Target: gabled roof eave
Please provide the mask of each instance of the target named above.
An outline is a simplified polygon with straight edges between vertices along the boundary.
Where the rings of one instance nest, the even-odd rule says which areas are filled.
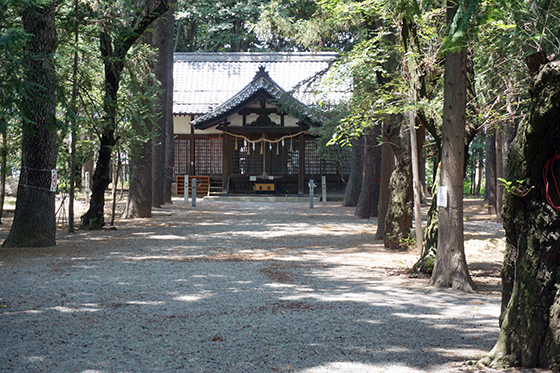
[[[206,129],[223,121],[229,116],[243,108],[255,97],[260,93],[266,93],[271,99],[280,100],[283,96],[287,94],[268,74],[262,66],[252,81],[236,94],[226,101],[208,113],[191,122],[196,129]],[[293,97],[291,97],[295,104],[296,109],[302,117],[307,118],[307,106]]]

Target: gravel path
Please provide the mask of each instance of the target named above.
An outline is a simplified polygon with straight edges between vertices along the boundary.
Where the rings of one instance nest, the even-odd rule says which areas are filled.
[[[224,202],[199,200],[196,208],[178,202],[156,212],[154,218],[118,221],[118,229],[68,234],[59,231],[58,246],[53,248],[0,251],[0,372],[316,372],[461,372],[472,370],[465,362],[491,349],[498,336],[499,294],[492,292],[469,294],[427,288],[425,279],[412,279],[402,273],[415,257],[412,253],[391,253],[384,250],[379,242],[374,242],[375,220],[358,220],[353,217],[353,209],[340,207],[339,202],[316,206],[312,211],[306,203],[270,203]]]

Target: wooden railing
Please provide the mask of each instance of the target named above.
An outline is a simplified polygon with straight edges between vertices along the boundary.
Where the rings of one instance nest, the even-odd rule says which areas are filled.
[[[195,179],[197,180],[197,186],[196,190],[197,192],[197,196],[202,196],[207,195],[209,190],[210,184],[210,176],[195,175],[191,175],[189,181],[188,185],[189,187],[188,192],[190,196],[192,193],[192,180]],[[176,175],[176,195],[184,195],[185,189],[185,177],[188,175]]]

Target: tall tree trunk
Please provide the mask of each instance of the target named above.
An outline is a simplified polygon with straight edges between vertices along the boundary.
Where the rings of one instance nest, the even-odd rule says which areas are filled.
[[[424,232],[424,241],[420,257],[410,270],[413,272],[432,273],[435,261],[437,251],[437,247],[439,222],[439,213],[437,205],[437,190],[440,185],[441,171],[441,167],[438,167],[436,173],[432,190],[432,202],[427,215],[427,223]]]
[[[421,256],[412,269],[416,271],[428,272],[432,271],[434,260],[437,250],[439,220],[435,197],[435,191],[433,191],[432,205],[429,210],[427,226],[424,235],[424,243]],[[407,68],[410,70],[424,65],[419,59],[421,55],[417,34],[417,26],[412,19],[403,17],[402,36],[407,54]],[[442,133],[443,119],[436,109],[420,106],[417,109],[417,115],[425,128],[433,136],[439,156],[441,156]],[[472,56],[468,55],[465,69],[467,74],[466,89],[470,111],[475,115],[479,110],[476,99],[474,66]],[[430,79],[424,71],[420,72],[412,71],[409,75],[411,79],[416,79],[411,85],[417,88],[417,95],[418,99],[431,100],[430,93],[426,81]],[[466,150],[476,134],[478,126],[473,121],[469,121],[464,132],[465,159],[469,154]],[[433,175],[440,175],[440,168],[435,160]],[[434,181],[434,190],[440,184]]]
[[[421,201],[422,197],[420,180],[419,163],[419,155],[415,124],[416,120],[416,115],[413,113],[409,113],[410,126],[409,131],[410,135],[411,153],[411,160],[413,184],[414,209],[415,221],[415,230],[416,234],[418,251],[421,253],[422,249],[423,241],[422,220],[421,215]]]
[[[342,205],[345,206],[353,207],[357,205],[363,179],[363,172],[364,164],[363,160],[364,156],[364,149],[363,144],[366,138],[362,136],[362,137],[352,140],[351,145],[352,143],[351,159],[350,172]]]
[[[22,96],[21,111],[26,120],[23,125],[21,170],[17,193],[17,200],[13,223],[9,233],[3,244],[4,247],[31,247],[52,246],[56,244],[55,194],[50,191],[51,179],[51,172],[56,166],[57,151],[55,110],[56,106],[55,96],[56,76],[54,66],[54,55],[56,48],[55,1],[40,6],[32,4],[25,6],[22,19],[24,30],[31,36],[25,47],[26,81],[27,92]]]
[[[381,161],[381,148],[377,138],[380,134],[380,128],[377,126],[369,130],[368,135],[365,134],[363,171],[364,175],[362,182],[362,186],[356,207],[354,216],[361,218],[369,218],[378,214],[379,188],[380,169]]]
[[[129,29],[122,30],[114,40],[112,34],[107,28],[111,27],[110,22],[102,26],[100,34],[100,49],[103,59],[105,74],[104,99],[103,106],[104,112],[103,123],[100,129],[100,146],[95,171],[93,175],[92,195],[90,201],[90,206],[86,214],[82,216],[82,227],[89,229],[100,229],[104,224],[104,193],[111,181],[110,166],[112,151],[118,140],[116,136],[116,122],[118,109],[117,104],[117,97],[123,68],[126,55],[132,46],[150,25],[160,16],[168,10],[167,0],[159,0],[155,2],[150,2],[145,9],[141,9],[138,17]]]
[[[164,113],[166,117],[165,130],[165,153],[164,158],[165,162],[164,169],[163,203],[172,203],[172,187],[174,174],[174,170],[173,166],[175,161],[174,134],[173,111],[173,92],[174,86],[173,73],[174,51],[173,41],[174,25],[175,20],[174,13],[176,6],[176,1],[169,1],[170,10],[165,14],[166,41],[163,53],[166,55],[165,63],[166,67],[165,74],[165,78],[161,78],[162,84],[165,89],[166,94],[164,99],[166,102]]]
[[[451,288],[467,291],[473,291],[474,284],[468,271],[464,250],[463,219],[463,184],[465,153],[465,137],[467,94],[467,51],[463,49],[458,51],[447,53],[445,62],[443,124],[442,128],[441,179],[441,184],[447,188],[447,206],[439,208],[438,246],[431,284],[437,287]],[[447,9],[448,23],[450,23],[456,10],[452,1],[448,1]]]
[[[486,204],[490,206],[489,209],[491,213],[496,213],[496,192],[497,188],[496,177],[496,159],[495,136],[495,130],[491,128],[486,129],[485,148],[486,159],[485,170],[485,185],[484,200]]]
[[[151,156],[152,148],[149,140],[148,143],[138,143],[133,145],[130,155],[129,166],[129,190],[127,204],[123,216],[125,218],[147,218],[151,217],[152,197],[152,158]],[[140,129],[145,127],[143,124],[132,124]]]
[[[481,363],[495,367],[513,366],[538,367],[560,372],[560,241],[557,236],[560,229],[560,197],[555,186],[556,180],[560,179],[560,159],[558,159],[560,139],[560,61],[547,63],[534,78],[531,90],[531,107],[527,116],[520,125],[508,158],[509,172],[508,180],[512,182],[512,189],[505,194],[503,216],[506,239],[506,248],[502,273],[502,298],[501,329],[497,343],[489,354],[482,359]]]
[[[122,161],[121,160],[121,151],[117,151],[117,160],[113,163],[112,178],[112,206],[111,221],[109,225],[114,226],[115,217],[116,213],[117,201],[117,193],[118,183],[121,166]]]
[[[504,160],[508,160],[509,152],[511,148],[511,144],[515,136],[516,130],[515,111],[513,107],[513,103],[517,96],[513,86],[513,82],[508,82],[508,85],[506,89],[506,109],[508,120],[504,124],[503,140],[502,144]],[[503,178],[507,178],[508,174],[508,168],[507,161],[503,161]]]
[[[418,128],[417,133],[417,146],[419,162],[419,172],[420,188],[422,205],[426,203],[426,197],[430,194],[427,188],[426,181],[426,163],[427,159],[424,151],[424,147],[426,138],[426,129],[423,125]]]
[[[152,206],[159,207],[162,203],[155,205],[156,197],[153,188],[158,185],[154,181],[154,176],[158,174],[154,172],[154,168],[159,163],[154,159],[161,156],[161,151],[156,155],[153,154],[160,147],[151,145],[156,141],[157,136],[148,138],[147,142],[135,141],[131,144],[129,166],[130,176],[128,197],[126,206],[122,216],[125,218],[150,218],[152,215]],[[131,127],[135,133],[145,133],[152,134],[159,131],[158,124],[149,120],[145,121],[131,121]],[[150,44],[153,40],[153,32],[147,31],[141,36],[141,41],[146,44]],[[154,64],[151,68],[155,68]],[[149,83],[153,83],[151,79]]]
[[[157,80],[162,84],[158,96],[158,111],[157,109],[158,119],[153,125],[152,134],[152,189],[152,206],[158,208],[162,206],[164,202],[163,198],[164,178],[164,174],[166,138],[165,132],[167,127],[166,122],[167,121],[166,110],[167,99],[166,92],[166,73],[167,65],[165,59],[167,58],[166,51],[166,43],[172,43],[172,39],[166,35],[166,19],[162,17],[154,22],[153,29],[151,33],[151,44],[153,48],[157,50],[157,54],[156,59],[153,64],[153,69]]]
[[[74,233],[74,220],[75,182],[76,154],[76,138],[77,134],[76,127],[77,105],[78,83],[78,71],[79,53],[78,49],[79,37],[79,13],[78,0],[74,0],[74,48],[75,46],[74,56],[72,78],[73,79],[71,101],[70,106],[72,111],[73,117],[69,122],[70,124],[70,134],[71,138],[69,168],[70,172],[69,183],[69,194],[68,217],[68,233]]]
[[[496,209],[497,222],[500,223],[502,222],[502,215],[503,193],[504,189],[502,185],[498,180],[503,178],[503,159],[502,136],[502,128],[495,128],[496,152]]]
[[[390,180],[394,167],[395,159],[392,147],[392,137],[394,133],[390,125],[385,125],[383,132],[382,156],[381,165],[380,188],[378,211],[379,209],[378,218],[378,222],[375,240],[383,240],[385,235],[385,222],[391,193],[389,188]]]
[[[476,178],[476,183],[475,194],[478,198],[480,195],[481,190],[482,178],[483,171],[482,159],[478,159],[477,161]]]
[[[395,155],[396,162],[395,167],[391,175],[389,188],[391,194],[385,219],[385,228],[384,243],[385,247],[395,250],[407,249],[408,248],[403,239],[408,238],[412,224],[412,175],[409,143],[406,135],[404,139],[399,135],[395,135],[393,143],[393,151]]]
[[[6,191],[6,186],[7,164],[7,152],[8,154],[7,148],[8,144],[7,143],[7,137],[6,130],[1,132],[1,136],[2,140],[1,139],[0,158],[0,224],[2,224],[3,211]]]

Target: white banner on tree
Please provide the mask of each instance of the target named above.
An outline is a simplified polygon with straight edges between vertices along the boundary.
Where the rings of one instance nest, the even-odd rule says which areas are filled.
[[[53,170],[55,169],[51,170],[51,176],[50,191],[52,192],[56,192],[57,190],[57,170]]]

